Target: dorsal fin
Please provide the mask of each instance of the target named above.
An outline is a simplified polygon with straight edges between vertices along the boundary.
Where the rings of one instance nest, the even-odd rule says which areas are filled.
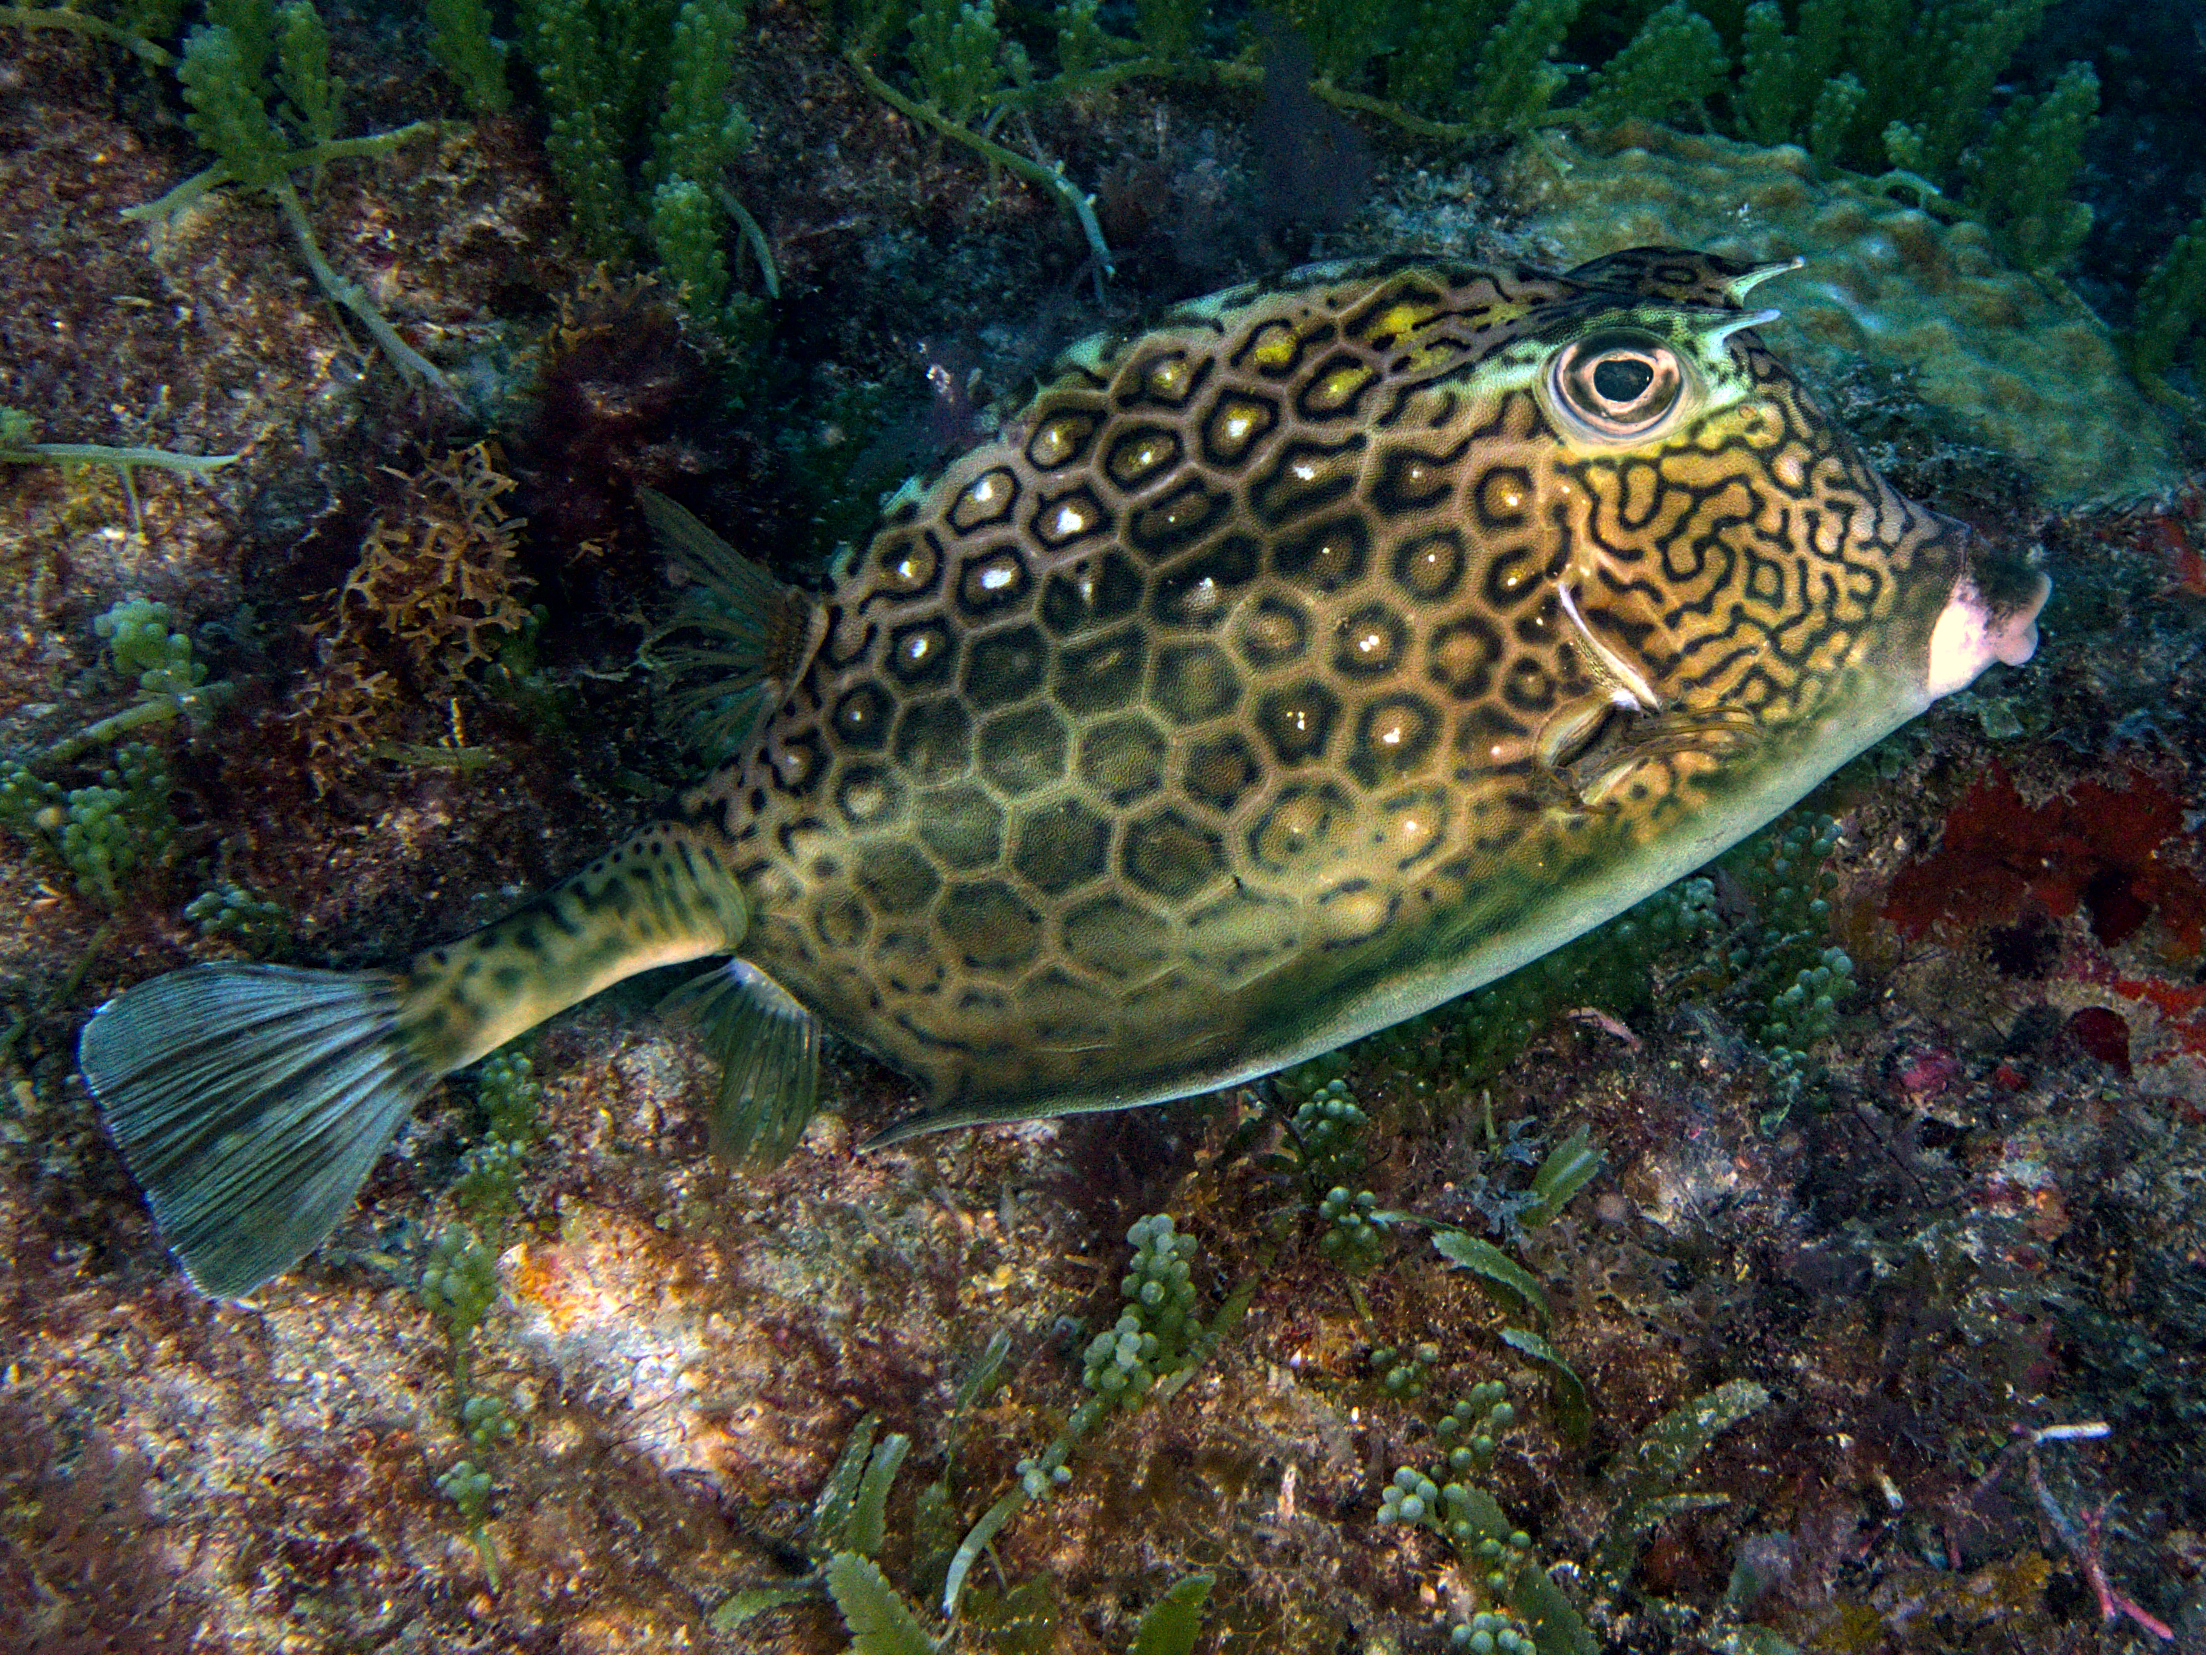
[[[743,749],[754,732],[760,715],[803,674],[825,633],[826,613],[812,595],[780,582],[667,497],[647,488],[638,490],[640,502],[664,553],[697,582],[675,619],[649,641],[656,662],[682,685],[672,699],[676,714],[724,757]],[[664,642],[683,633],[701,634],[698,642]]]

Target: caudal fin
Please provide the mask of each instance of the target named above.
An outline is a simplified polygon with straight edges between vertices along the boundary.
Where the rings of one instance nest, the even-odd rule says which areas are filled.
[[[199,965],[137,985],[95,1011],[79,1038],[79,1064],[125,1163],[146,1194],[161,1233],[196,1286],[213,1295],[237,1295],[286,1270],[325,1239],[350,1206],[375,1161],[437,1077],[410,1051],[401,1027],[399,981],[385,972],[338,973],[232,963]]]

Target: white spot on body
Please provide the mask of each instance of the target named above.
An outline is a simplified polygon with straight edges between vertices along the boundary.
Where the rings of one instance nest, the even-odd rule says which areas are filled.
[[[1184,617],[1190,620],[1206,620],[1215,614],[1222,602],[1222,595],[1214,577],[1204,574],[1180,598],[1179,607]]]

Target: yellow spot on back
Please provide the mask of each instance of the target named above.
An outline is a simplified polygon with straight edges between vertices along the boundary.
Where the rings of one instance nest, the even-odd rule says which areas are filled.
[[[1273,322],[1265,326],[1258,334],[1251,348],[1251,359],[1261,367],[1284,367],[1293,361],[1298,343],[1294,330],[1284,322]]]
[[[1434,307],[1428,304],[1419,304],[1403,301],[1390,306],[1377,320],[1373,332],[1380,336],[1400,336],[1413,330],[1434,315]]]
[[[1338,368],[1320,380],[1313,389],[1310,400],[1311,404],[1322,411],[1338,409],[1352,400],[1374,377],[1372,370],[1366,365]]]
[[[1086,422],[1060,418],[1038,431],[1030,444],[1029,455],[1035,464],[1047,467],[1062,463],[1072,455],[1086,430]]]

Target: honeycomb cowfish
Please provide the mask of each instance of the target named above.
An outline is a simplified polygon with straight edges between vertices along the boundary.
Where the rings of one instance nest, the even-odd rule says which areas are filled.
[[[81,1034],[80,1066],[167,1242],[202,1290],[232,1295],[288,1268],[335,1227],[380,1153],[435,1081],[621,977],[683,961],[718,961],[675,994],[723,1066],[713,1124],[722,1149],[757,1161],[785,1154],[815,1109],[823,1032],[862,1046],[925,1086],[928,1106],[884,1135],[1146,1104],[1252,1079],[1459,996],[1601,923],[1765,823],[1850,757],[1997,662],[2029,659],[2047,580],[1891,488],[1759,340],[1748,290],[1793,267],[1642,248],[1553,274],[1425,261],[1315,267],[1180,306],[1147,333],[1072,347],[1028,407],[927,484],[907,484],[823,595],[784,588],[668,500],[646,499],[654,527],[710,594],[715,693],[748,696],[732,758],[651,826],[499,923],[386,971],[334,972],[210,962],[136,985],[96,1011]]]

